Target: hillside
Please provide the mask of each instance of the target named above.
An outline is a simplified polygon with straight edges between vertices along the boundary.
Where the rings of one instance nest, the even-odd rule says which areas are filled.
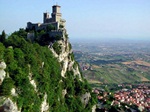
[[[78,63],[74,59],[74,55],[72,52],[71,44],[69,42],[68,37],[66,33],[61,37],[57,38],[52,38],[48,36],[46,31],[42,31],[36,32],[37,36],[34,41],[27,38],[27,31],[21,29],[15,32],[10,35],[7,39],[0,43],[0,110],[6,112],[49,112],[47,111],[54,112],[68,112],[66,111],[73,112],[79,112],[81,111],[90,112],[95,102],[93,98],[93,94],[91,94],[91,89],[86,81],[83,77],[79,70]],[[47,45],[47,43],[51,43],[51,45]],[[49,40],[43,40],[47,38]]]

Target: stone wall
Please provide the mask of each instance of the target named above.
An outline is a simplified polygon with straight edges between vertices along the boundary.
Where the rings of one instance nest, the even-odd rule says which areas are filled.
[[[62,30],[52,30],[49,34],[50,37],[54,37],[58,36],[63,37],[64,31]]]

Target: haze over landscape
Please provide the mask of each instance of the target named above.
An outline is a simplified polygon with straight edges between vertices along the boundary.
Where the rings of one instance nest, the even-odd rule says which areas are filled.
[[[58,4],[62,6],[61,12],[63,13],[63,17],[66,18],[67,24],[67,28],[69,33],[69,37],[72,39],[89,38],[91,39],[96,38],[105,38],[103,39],[112,38],[124,38],[145,39],[149,39],[150,37],[150,30],[149,32],[150,26],[150,1],[148,0],[111,0],[107,1],[101,0],[90,1],[92,0],[73,1],[68,0],[64,2],[65,1],[59,0],[46,0],[42,1],[38,0],[27,1],[9,0],[1,0],[0,3],[0,19],[1,23],[0,28],[0,33],[3,29],[8,34],[20,28],[25,28],[26,24],[26,22],[30,21],[37,22],[42,22],[42,13],[47,11],[51,13],[51,5]]]
[[[67,112],[150,112],[150,0],[87,0],[77,1],[69,0],[65,1],[59,0],[33,0],[29,1],[13,0],[0,0],[0,112]]]

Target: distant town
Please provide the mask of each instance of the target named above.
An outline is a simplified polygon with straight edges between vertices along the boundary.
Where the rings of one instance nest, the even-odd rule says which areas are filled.
[[[150,111],[150,82],[146,82],[148,83],[132,84],[134,85],[130,84],[121,84],[116,87],[116,88],[120,89],[118,90],[113,93],[111,91],[107,92],[103,89],[100,89],[96,88],[92,91],[97,94],[97,97],[99,101],[99,109],[103,110],[104,108],[105,110],[104,106],[104,102],[108,101],[107,100],[111,101],[111,104],[109,105],[114,106],[121,107],[124,103],[125,108],[129,109],[133,111],[133,110],[137,109],[143,112],[144,111]],[[107,98],[112,94],[114,98],[112,101],[109,99]],[[136,107],[136,108],[132,106],[135,105]]]
[[[113,102],[119,105],[120,102],[126,103],[130,105],[133,105],[134,104],[138,106],[141,111],[145,110],[143,109],[150,110],[150,84],[148,85],[140,84],[136,86],[137,87],[132,88],[132,85],[130,85],[132,89],[123,89],[119,91],[116,92],[114,96],[116,100]]]

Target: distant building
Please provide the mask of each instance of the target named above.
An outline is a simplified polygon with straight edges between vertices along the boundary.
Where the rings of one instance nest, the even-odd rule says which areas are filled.
[[[63,15],[60,13],[60,8],[62,8],[58,5],[56,5],[52,6],[52,8],[51,19],[50,16],[49,12],[47,12],[43,13],[43,23],[34,23],[28,22],[27,25],[27,29],[32,30],[37,30],[35,31],[42,30],[46,30],[47,26],[49,25],[53,25],[55,27],[55,31],[53,32],[55,32],[65,27],[65,23],[66,21],[60,17]]]

